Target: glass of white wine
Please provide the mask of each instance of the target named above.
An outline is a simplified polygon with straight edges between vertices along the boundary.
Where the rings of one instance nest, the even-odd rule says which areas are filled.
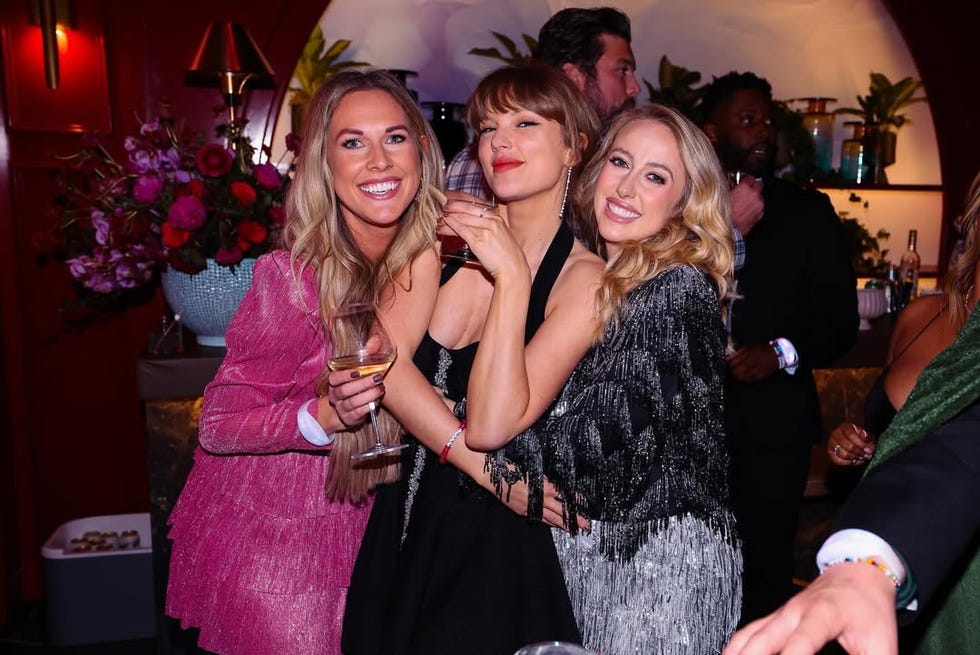
[[[397,351],[395,345],[380,319],[373,304],[353,304],[338,309],[330,319],[332,354],[327,366],[333,371],[356,370],[363,377],[386,373],[395,359]],[[350,456],[352,460],[358,461],[396,452],[408,446],[402,443],[386,444],[382,442],[377,420],[375,402],[370,402],[369,412],[375,443],[373,447]]]

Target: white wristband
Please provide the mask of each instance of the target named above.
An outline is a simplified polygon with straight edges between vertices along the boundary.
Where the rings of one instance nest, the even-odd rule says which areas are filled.
[[[328,434],[309,411],[310,403],[318,402],[319,398],[314,398],[301,405],[297,413],[297,422],[298,428],[304,439],[313,445],[318,446],[326,446],[331,444],[334,440],[334,434]]]

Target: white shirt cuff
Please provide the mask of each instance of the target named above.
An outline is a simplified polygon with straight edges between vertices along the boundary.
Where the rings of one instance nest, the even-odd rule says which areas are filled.
[[[328,434],[309,411],[311,403],[317,402],[319,398],[314,398],[301,405],[297,413],[297,422],[298,428],[305,440],[316,446],[326,446],[331,444],[334,440],[334,434]]]
[[[799,365],[799,355],[793,344],[787,338],[778,338],[776,340],[781,348],[786,365],[782,369],[791,375],[795,374]]]
[[[864,530],[851,528],[838,531],[828,537],[816,555],[816,564],[821,573],[830,565],[839,562],[845,558],[861,558],[874,557],[880,560],[885,567],[896,576],[900,584],[904,584],[906,579],[906,571],[901,559],[890,545],[874,533]],[[918,606],[917,600],[913,599],[906,609],[915,611]]]

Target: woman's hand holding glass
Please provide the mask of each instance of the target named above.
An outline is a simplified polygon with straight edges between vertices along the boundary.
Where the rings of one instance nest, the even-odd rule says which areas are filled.
[[[856,466],[865,463],[870,460],[876,449],[876,438],[866,430],[850,422],[843,422],[834,429],[828,438],[827,449],[830,460],[840,466]]]
[[[327,398],[341,422],[349,428],[355,429],[361,425],[369,415],[372,405],[378,406],[385,395],[384,377],[381,373],[362,378],[355,370],[338,370],[330,373],[325,379],[325,384],[321,385],[319,393]]]
[[[491,206],[466,200],[451,199],[445,205],[443,219],[444,225],[464,240],[478,259],[483,269],[495,279],[501,271],[513,271],[525,274],[530,280],[530,273],[524,253],[509,227],[505,206]]]

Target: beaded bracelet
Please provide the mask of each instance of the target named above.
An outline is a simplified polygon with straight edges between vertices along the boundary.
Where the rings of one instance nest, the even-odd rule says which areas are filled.
[[[447,460],[449,452],[454,443],[466,427],[466,423],[465,420],[460,422],[460,423],[443,448],[439,456],[439,464],[445,464]]]
[[[874,557],[844,557],[830,561],[823,565],[822,574],[831,567],[838,564],[856,562],[868,564],[873,566],[883,573],[894,585],[897,588],[901,587],[901,582],[896,574],[893,572],[880,560]]]

